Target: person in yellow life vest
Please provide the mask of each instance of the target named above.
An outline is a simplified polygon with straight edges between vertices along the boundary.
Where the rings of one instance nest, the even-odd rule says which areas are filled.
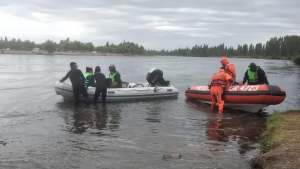
[[[116,72],[116,68],[112,63],[109,67],[110,74],[109,75],[109,79],[111,80],[111,84],[108,86],[111,88],[122,88],[122,82],[120,73],[117,70]]]
[[[95,83],[92,77],[93,73],[93,69],[90,67],[86,67],[86,73],[84,75],[85,80],[84,82],[86,89],[88,86],[92,86],[95,87]]]
[[[248,80],[248,85],[256,85],[265,84],[269,85],[269,83],[266,75],[263,69],[258,66],[254,63],[251,63],[248,67],[247,71],[245,73],[244,77],[243,82],[240,82],[240,85],[244,85]]]
[[[235,66],[231,63],[230,63],[226,57],[222,57],[221,60],[221,65],[225,68],[225,72],[231,76],[232,76],[232,80],[235,82],[231,85],[238,84],[240,83],[236,82],[236,75]]]
[[[225,73],[224,67],[223,67],[219,69],[218,73],[214,74],[211,78],[211,80],[208,86],[210,90],[210,93],[212,97],[211,108],[212,110],[215,106],[217,102],[219,106],[219,112],[220,114],[223,113],[223,109],[224,103],[223,97],[222,97],[224,89],[228,88],[227,87],[232,85],[234,81],[233,80],[231,76],[229,74]]]

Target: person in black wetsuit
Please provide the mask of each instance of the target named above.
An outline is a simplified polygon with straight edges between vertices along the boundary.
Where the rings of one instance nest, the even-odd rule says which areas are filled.
[[[153,69],[149,70],[152,72],[148,72],[146,79],[149,83],[151,87],[153,87],[157,85],[162,86],[168,86],[170,85],[170,81],[167,80],[166,82],[165,79],[163,77],[163,72],[159,69],[154,69],[152,70]]]
[[[101,74],[101,70],[99,66],[96,66],[95,68],[95,72],[93,76],[93,80],[94,78],[96,82],[96,87],[94,97],[94,104],[96,107],[98,98],[100,95],[101,93],[102,99],[102,103],[104,107],[106,104],[107,87],[106,82],[106,77],[102,72]]]
[[[72,84],[74,97],[75,101],[75,105],[78,105],[79,103],[79,93],[80,93],[84,96],[86,104],[89,105],[89,101],[90,103],[88,96],[87,91],[84,84],[85,79],[83,74],[81,70],[76,68],[78,67],[77,64],[75,62],[71,62],[70,65],[71,70],[60,80],[60,82],[64,82],[69,77]]]

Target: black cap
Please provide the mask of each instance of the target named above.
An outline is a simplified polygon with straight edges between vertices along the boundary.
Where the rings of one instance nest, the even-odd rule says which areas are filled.
[[[249,66],[251,71],[254,72],[256,71],[256,67],[257,67],[255,63],[250,63],[250,65]]]
[[[70,66],[72,66],[76,64],[76,62],[70,62]]]
[[[95,72],[100,72],[101,70],[102,69],[98,66],[95,67]]]

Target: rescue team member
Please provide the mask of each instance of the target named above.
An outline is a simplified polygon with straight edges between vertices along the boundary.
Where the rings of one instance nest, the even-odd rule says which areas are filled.
[[[86,88],[89,86],[95,87],[95,83],[93,79],[92,80],[93,70],[91,67],[86,67],[86,73],[84,74],[85,82],[86,83],[84,83]]]
[[[225,88],[232,85],[234,81],[233,80],[231,76],[229,74],[225,73],[225,68],[220,68],[218,72],[211,77],[211,81],[209,85],[207,86],[209,87],[211,96],[212,96],[211,108],[212,110],[218,101],[219,109],[219,111],[218,111],[220,114],[223,113],[224,99],[223,101],[222,95]]]
[[[248,70],[245,73],[244,77],[243,82],[240,82],[240,85],[244,85],[248,80],[248,85],[254,85],[265,84],[269,85],[269,83],[266,75],[263,69],[262,69],[254,63],[252,63],[248,66]]]
[[[235,66],[231,63],[230,63],[226,57],[222,57],[221,59],[221,63],[224,68],[225,68],[225,72],[229,74],[231,77],[232,75],[232,80],[234,81],[234,85],[235,83],[237,84],[239,83],[236,83],[236,75]]]
[[[110,73],[109,76],[110,80],[111,78],[111,83],[110,87],[113,88],[121,88],[122,86],[121,76],[119,72],[115,70],[117,69],[116,68],[112,63],[109,68]]]
[[[102,73],[101,72],[101,68],[98,66],[95,67],[95,72],[93,76],[93,81],[95,78],[96,83],[96,87],[94,97],[94,106],[98,105],[97,104],[98,97],[100,96],[101,93],[102,99],[102,103],[104,107],[106,104],[107,87],[106,82],[106,78],[104,74]]]
[[[72,84],[74,97],[75,101],[75,105],[78,105],[79,103],[79,93],[80,93],[84,96],[86,104],[89,105],[90,102],[88,96],[87,91],[84,85],[84,79],[85,79],[81,70],[76,68],[78,67],[77,64],[75,62],[71,62],[70,65],[71,70],[60,80],[60,82],[64,82],[69,77]]]

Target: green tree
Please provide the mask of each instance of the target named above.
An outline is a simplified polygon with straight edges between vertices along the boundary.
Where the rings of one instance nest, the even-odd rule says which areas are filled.
[[[262,56],[262,43],[258,43],[257,45],[256,43],[255,50],[255,56]]]
[[[248,50],[248,46],[249,45],[245,44],[244,43],[242,51],[243,55],[243,56],[247,56]]]
[[[254,56],[255,51],[254,48],[253,44],[251,43],[249,47],[249,54],[250,56]]]

